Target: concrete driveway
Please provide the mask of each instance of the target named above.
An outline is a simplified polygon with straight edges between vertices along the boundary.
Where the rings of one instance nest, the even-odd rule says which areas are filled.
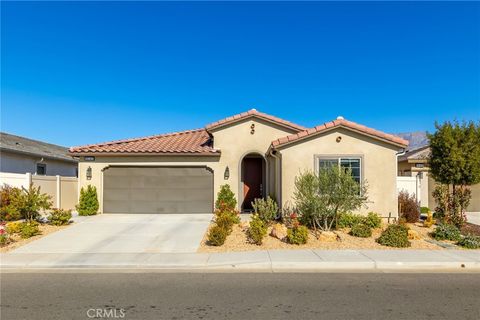
[[[196,252],[203,236],[213,216],[212,214],[171,214],[167,215],[143,214],[102,214],[100,215],[81,219],[73,225],[16,249],[11,253],[183,253]]]

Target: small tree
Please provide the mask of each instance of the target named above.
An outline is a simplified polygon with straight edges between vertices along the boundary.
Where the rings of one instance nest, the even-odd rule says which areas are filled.
[[[334,167],[320,170],[318,175],[311,172],[306,172],[295,178],[295,186],[294,199],[300,215],[301,222],[316,229],[317,227],[322,230],[327,231],[331,230],[338,218],[339,213],[348,212],[359,209],[367,200],[367,187],[366,183],[360,184],[352,178],[351,170],[334,166]]]
[[[217,199],[215,204],[215,208],[218,210],[223,211],[223,210],[232,211],[236,209],[237,202],[235,196],[235,195],[228,184],[224,184],[226,185],[222,185],[220,190],[217,195]]]
[[[450,220],[459,226],[463,224],[465,220],[465,211],[471,197],[471,193],[467,186],[480,183],[480,125],[470,121],[469,123],[447,122],[441,125],[435,122],[436,132],[432,134],[428,134],[431,152],[429,158],[429,166],[432,177],[439,183],[446,185],[446,187],[438,187],[438,189],[434,194],[437,201],[437,205],[444,210],[445,219]]]
[[[31,183],[28,189],[22,188],[21,192],[17,193],[12,201],[12,205],[19,211],[21,216],[27,220],[30,221],[36,220],[39,216],[41,210],[47,210],[51,208],[52,204],[51,200],[51,196],[40,192],[40,187],[34,187],[33,183]]]
[[[98,200],[96,187],[88,185],[86,189],[82,187],[80,192],[80,196],[79,203],[76,207],[79,215],[84,216],[94,215],[97,214],[99,208],[99,204]]]

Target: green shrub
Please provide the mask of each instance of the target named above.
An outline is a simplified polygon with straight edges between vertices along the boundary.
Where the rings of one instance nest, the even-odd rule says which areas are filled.
[[[372,235],[372,231],[371,227],[365,224],[361,223],[353,226],[350,232],[351,235],[357,237],[367,238],[371,236]]]
[[[263,241],[263,239],[267,233],[267,224],[263,220],[259,218],[259,216],[254,214],[249,224],[248,235],[249,238],[252,243],[259,245],[261,245]]]
[[[266,200],[264,199],[255,199],[252,203],[252,204],[255,214],[257,214],[262,221],[268,222],[273,220],[277,217],[278,211],[278,206],[276,202],[271,198],[268,196]]]
[[[232,211],[236,209],[237,202],[235,196],[235,195],[228,184],[224,184],[226,185],[222,185],[220,190],[217,195],[217,199],[215,204],[215,208],[218,210],[223,211]]]
[[[25,238],[23,239],[29,238],[38,234],[40,234],[39,226],[38,222],[34,221],[27,221],[22,223],[20,233],[21,238]]]
[[[421,206],[420,211],[422,214],[427,214],[429,212],[429,208],[427,207],[422,207]]]
[[[72,216],[71,210],[55,209],[53,209],[48,218],[49,223],[52,225],[58,226],[70,224],[69,223]]]
[[[289,243],[298,245],[305,244],[307,243],[308,239],[308,228],[305,226],[299,225],[288,229],[287,232],[287,239]]]
[[[228,234],[228,230],[217,225],[215,225],[210,228],[208,235],[208,243],[211,245],[215,246],[219,246],[223,245],[226,239]]]
[[[351,228],[355,225],[361,223],[362,223],[364,217],[360,215],[351,213],[343,213],[339,215],[337,223],[337,228]]]
[[[230,234],[232,230],[232,228],[235,223],[235,217],[231,214],[228,212],[225,212],[218,214],[215,219],[215,223],[220,227],[226,230],[228,234]]]
[[[363,222],[362,223],[374,229],[375,228],[380,228],[382,224],[382,218],[377,213],[373,212],[369,212],[367,216],[363,218]]]
[[[416,199],[414,194],[410,195],[405,191],[401,191],[398,195],[398,207],[400,214],[400,216],[405,218],[408,223],[414,223],[418,221],[420,217],[420,214]]]
[[[377,240],[378,243],[385,246],[396,247],[410,247],[411,245],[410,241],[408,241],[408,228],[402,225],[396,225],[392,224],[387,227],[382,233],[380,237]]]
[[[84,216],[96,215],[99,208],[99,204],[98,200],[96,187],[88,185],[86,189],[82,188],[80,192],[80,196],[79,203],[76,207],[79,215]]]
[[[2,232],[0,232],[0,246],[4,246],[8,244],[10,241],[9,235],[2,229]]]
[[[17,207],[14,204],[14,199],[18,198],[19,194],[21,193],[21,189],[9,186],[10,185],[3,185],[0,189],[0,221],[13,221],[18,220],[22,218],[21,214]]]
[[[457,242],[457,245],[461,246],[468,249],[480,249],[480,238],[479,236],[467,235],[465,236]]]
[[[20,233],[22,225],[22,222],[18,221],[13,221],[15,222],[10,222],[5,225],[5,230],[10,234]]]
[[[34,187],[33,183],[31,183],[28,189],[22,188],[21,192],[17,194],[12,200],[11,205],[15,207],[20,213],[21,217],[31,221],[38,219],[41,211],[50,209],[52,204],[51,200],[51,196],[40,192],[40,187]]]
[[[461,237],[461,233],[459,229],[454,225],[450,224],[441,224],[436,227],[436,228],[432,233],[433,238],[437,240],[444,240],[459,241]]]

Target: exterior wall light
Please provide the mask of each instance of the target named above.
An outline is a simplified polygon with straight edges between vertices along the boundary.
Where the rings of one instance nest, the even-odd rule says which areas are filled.
[[[92,170],[90,166],[89,166],[86,171],[86,178],[87,180],[91,180],[92,176]]]
[[[224,173],[224,179],[227,180],[229,179],[230,175],[230,171],[228,166],[227,166]]]

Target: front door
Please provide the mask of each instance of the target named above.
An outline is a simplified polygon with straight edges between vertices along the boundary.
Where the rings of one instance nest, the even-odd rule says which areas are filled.
[[[244,201],[243,199],[242,208],[244,210],[252,210],[253,208],[251,203],[254,199],[263,197],[263,159],[259,157],[253,157],[251,158],[244,158],[242,165],[243,191]]]

